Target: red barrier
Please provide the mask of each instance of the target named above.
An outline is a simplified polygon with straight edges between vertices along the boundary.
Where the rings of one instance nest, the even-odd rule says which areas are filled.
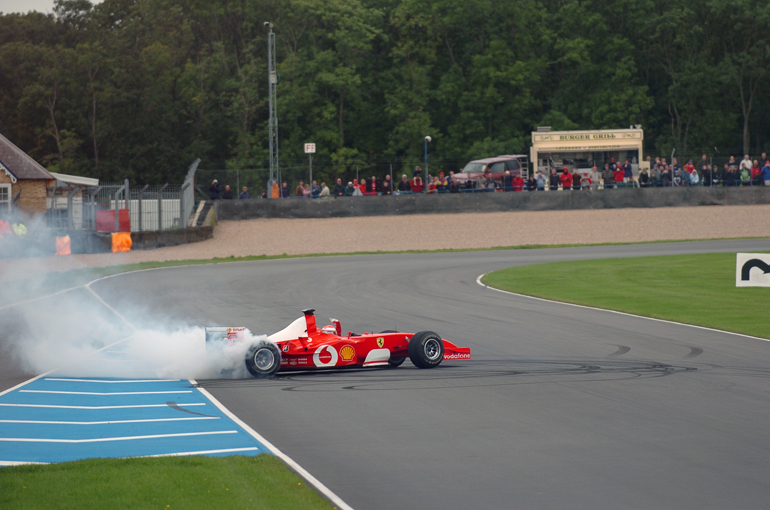
[[[96,211],[96,230],[99,232],[115,232],[115,211],[111,209]],[[121,209],[118,211],[119,227],[119,231],[128,232],[131,232],[129,209]]]

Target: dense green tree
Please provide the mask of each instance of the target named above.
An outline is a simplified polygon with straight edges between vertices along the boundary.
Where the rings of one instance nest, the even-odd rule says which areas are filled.
[[[430,135],[431,170],[455,168],[471,158],[526,151],[532,130],[542,124],[558,129],[620,128],[642,123],[649,150],[693,154],[716,146],[753,153],[769,147],[770,121],[763,113],[769,105],[770,5],[759,0],[516,0],[295,0],[248,2],[240,0],[106,0],[93,6],[88,0],[58,0],[53,14],[0,15],[0,131],[52,170],[95,176],[107,181],[179,182],[191,160],[200,156],[210,168],[251,169],[237,177],[250,186],[262,186],[267,167],[267,20],[274,22],[277,38],[280,175],[291,182],[307,176],[307,158],[301,149],[306,141],[317,143],[313,175],[328,182],[371,172],[399,171],[422,161],[423,137]]]

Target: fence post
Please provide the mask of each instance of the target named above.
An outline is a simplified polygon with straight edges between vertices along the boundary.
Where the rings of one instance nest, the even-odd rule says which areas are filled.
[[[143,231],[143,197],[146,190],[149,186],[147,183],[139,192],[139,200],[138,204],[139,206],[138,210],[139,214],[139,223],[138,227],[140,232]]]
[[[75,230],[73,210],[73,195],[77,192],[79,188],[73,186],[70,187],[67,199],[67,222],[69,230]]]
[[[115,226],[114,231],[119,233],[119,208],[118,201],[119,197],[120,189],[115,192],[114,199]]]
[[[96,230],[96,217],[97,205],[95,201],[95,197],[102,188],[102,186],[97,186],[96,189],[89,194],[89,206],[90,210],[89,215],[91,221],[91,225],[94,231]]]
[[[168,186],[167,182],[163,187],[162,186],[158,192],[158,231],[162,231],[162,194],[164,189]]]

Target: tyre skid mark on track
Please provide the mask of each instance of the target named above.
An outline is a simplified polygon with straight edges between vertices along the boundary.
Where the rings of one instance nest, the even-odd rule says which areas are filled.
[[[608,355],[608,357],[616,357],[621,356],[629,352],[631,349],[630,347],[621,345],[614,345],[619,348],[614,352]]]
[[[684,359],[690,359],[701,355],[704,351],[702,348],[696,347],[692,347],[688,346],[691,351],[691,352],[684,357]]]
[[[616,360],[512,359],[475,360],[474,365],[443,365],[426,374],[418,369],[386,368],[375,371],[360,370],[355,373],[345,370],[310,372],[275,378],[271,382],[293,383],[281,388],[282,391],[297,392],[378,391],[433,390],[525,384],[535,384],[559,382],[598,382],[658,377],[703,370],[696,366],[674,365],[657,361],[637,360]],[[264,381],[244,380],[240,381],[202,381],[198,385],[210,387],[263,387]],[[491,379],[496,382],[481,384],[474,383],[478,379]]]

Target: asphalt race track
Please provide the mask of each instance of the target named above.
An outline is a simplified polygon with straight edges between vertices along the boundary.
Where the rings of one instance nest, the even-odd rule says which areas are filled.
[[[404,508],[436,509],[461,508],[641,508],[765,508],[770,490],[770,391],[770,343],[752,338],[504,294],[477,285],[478,275],[504,267],[559,260],[709,252],[769,251],[770,240],[747,240],[534,250],[305,258],[173,268],[128,274],[95,283],[92,288],[117,310],[129,310],[139,303],[155,315],[192,324],[245,326],[256,332],[273,333],[300,315],[301,308],[314,307],[321,325],[328,316],[341,319],[343,331],[433,330],[459,345],[472,347],[473,361],[446,362],[435,370],[419,370],[408,361],[400,367],[280,376],[270,380],[199,380],[218,400],[357,510]],[[26,378],[7,356],[0,358],[0,392]],[[715,308],[719,303],[695,303],[692,307]],[[138,312],[127,312],[128,320],[138,320]]]

